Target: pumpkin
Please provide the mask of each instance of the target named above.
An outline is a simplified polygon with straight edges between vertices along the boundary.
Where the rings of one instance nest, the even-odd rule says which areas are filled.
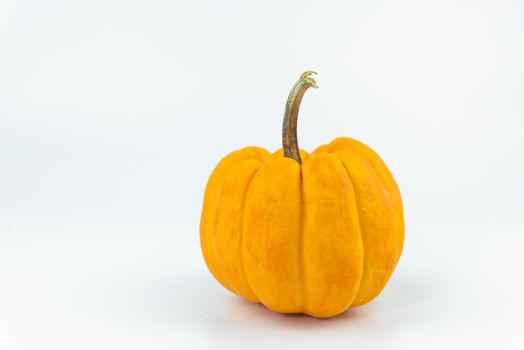
[[[246,147],[226,155],[218,164],[210,176],[205,191],[200,230],[201,247],[207,266],[213,275],[225,288],[251,302],[261,303],[271,310],[282,313],[302,313],[318,318],[326,318],[339,315],[349,308],[365,304],[373,299],[381,292],[391,275],[401,255],[404,238],[404,222],[401,198],[397,184],[383,161],[371,148],[351,138],[341,137],[319,147],[310,154],[298,148],[296,132],[299,106],[305,91],[310,87],[318,87],[310,72],[305,72],[290,92],[286,106],[283,125],[283,148],[273,153],[258,147]]]

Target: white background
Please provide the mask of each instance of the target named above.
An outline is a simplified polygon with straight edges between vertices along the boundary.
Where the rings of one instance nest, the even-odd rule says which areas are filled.
[[[0,349],[261,349],[268,348],[335,349],[524,348],[524,217],[524,2],[520,1],[262,1],[34,1],[0,1]],[[397,179],[405,202],[406,238],[404,253],[391,281],[376,301],[330,320],[274,314],[260,306],[248,304],[219,286],[207,271],[199,249],[199,216],[206,179],[219,159],[232,150],[253,144],[274,150],[280,146],[281,120],[287,93],[301,72],[312,69],[318,71],[319,88],[306,93],[299,118],[299,142],[307,151],[338,136],[351,136],[368,144],[382,156]]]

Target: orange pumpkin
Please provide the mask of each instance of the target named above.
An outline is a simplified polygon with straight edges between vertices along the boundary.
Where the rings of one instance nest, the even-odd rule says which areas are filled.
[[[283,149],[272,154],[260,147],[247,147],[230,153],[219,162],[210,177],[205,192],[201,223],[201,248],[209,270],[225,288],[252,302],[262,303],[271,310],[283,313],[302,313],[319,318],[336,316],[349,308],[367,303],[379,294],[389,279],[401,255],[404,237],[404,223],[401,197],[395,181],[385,164],[372,149],[360,142],[349,138],[339,138],[318,148],[310,154],[298,148],[296,133],[297,116],[302,96],[309,87],[317,87],[311,72],[305,72],[294,86],[287,101],[283,127]]]

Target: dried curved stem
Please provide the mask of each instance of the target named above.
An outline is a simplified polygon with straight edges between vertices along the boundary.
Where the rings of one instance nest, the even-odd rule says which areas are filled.
[[[315,80],[310,76],[317,73],[312,71],[305,71],[290,92],[287,101],[284,116],[282,131],[282,137],[284,156],[295,160],[298,164],[302,165],[302,162],[299,150],[297,136],[297,123],[299,107],[303,96],[306,90],[311,87],[318,88]]]

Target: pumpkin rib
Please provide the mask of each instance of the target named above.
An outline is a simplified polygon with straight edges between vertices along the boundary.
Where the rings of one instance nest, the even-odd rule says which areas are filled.
[[[319,146],[314,150],[311,153],[311,155],[315,154],[324,153],[329,153],[328,148],[329,150],[330,145],[329,143],[327,144],[323,144]]]
[[[395,225],[396,215],[388,193],[381,179],[368,160],[358,153],[346,150],[341,150],[333,153],[343,164],[353,184],[357,201],[357,207],[364,246],[364,261],[362,281],[355,299],[350,307],[362,305],[372,300],[382,291],[393,272],[397,258],[396,253],[396,244],[395,240],[397,227]],[[368,216],[376,210],[382,211],[370,217]],[[386,231],[392,224],[394,228],[391,232]],[[359,174],[359,166],[365,170]],[[386,265],[376,265],[377,261]],[[375,257],[379,251],[380,259]],[[377,273],[377,266],[382,273]]]
[[[238,219],[242,215],[244,208],[244,201],[248,186],[254,176],[262,164],[261,162],[255,159],[247,159],[237,163],[230,169],[229,173],[225,175],[219,201],[217,208],[216,221],[214,235],[211,236],[214,242],[214,247],[218,246],[220,250],[215,257],[223,262],[217,272],[221,277],[219,281],[228,289],[234,293],[254,302],[258,301],[255,294],[252,291],[247,280],[243,266],[238,260],[241,256],[240,251],[241,245],[240,241],[242,236],[242,220]],[[246,183],[245,188],[238,188],[242,183]],[[224,192],[225,185],[230,186],[228,191]],[[230,237],[227,235],[235,235]]]
[[[332,153],[341,150],[346,150],[354,152],[365,158],[375,171],[385,188],[390,200],[396,214],[396,222],[398,239],[397,246],[397,264],[403,249],[405,225],[404,223],[403,206],[402,200],[398,186],[392,174],[383,160],[373,149],[361,142],[352,138],[346,137],[339,137],[329,143],[328,152]]]
[[[239,153],[240,152],[247,156],[248,158],[257,160],[263,163],[267,162],[267,161],[271,156],[271,154],[265,149],[261,147],[255,146],[248,146],[239,150]]]
[[[304,163],[303,168],[304,210],[303,215],[304,225],[303,232],[304,288],[304,296],[305,304],[303,312],[311,316],[319,318],[333,317],[348,309],[356,296],[362,274],[363,260],[363,248],[354,189],[345,169],[339,160],[333,154],[323,153],[310,156]]]
[[[215,234],[216,226],[218,218],[217,210],[220,199],[225,178],[230,169],[238,162],[246,160],[246,156],[241,151],[233,151],[222,158],[217,165],[211,174],[205,191],[200,228],[201,249],[207,266],[210,271],[217,281],[221,283],[215,265],[216,261],[211,255],[210,246],[213,240],[211,239]]]
[[[360,209],[358,204],[357,197],[358,195],[350,173],[345,163],[338,157],[333,153],[329,153],[336,157],[344,168],[353,188],[355,201],[356,203],[356,207],[358,218],[358,223],[360,230],[360,236],[362,244],[361,275],[358,281],[358,287],[355,296],[349,305],[348,309],[352,307],[355,300],[359,293],[361,287],[364,274],[365,265],[366,251],[364,244],[364,234],[362,228],[360,213]]]
[[[252,181],[264,163],[257,160],[259,162],[259,166],[257,170],[251,177],[248,182],[243,195],[241,214],[240,223],[241,227],[240,228],[240,235],[237,254],[240,261],[241,273],[246,285],[249,289],[252,294],[255,298],[247,299],[252,302],[260,303],[260,300],[251,286],[248,280],[245,264],[243,257],[244,233],[244,220],[247,194]]]
[[[227,289],[238,295],[237,291],[233,290],[226,285],[225,278],[216,266],[219,264],[210,247],[215,244],[215,240],[218,220],[218,214],[219,205],[221,200],[224,183],[230,172],[240,163],[251,160],[263,163],[259,160],[255,158],[257,152],[262,156],[264,152],[269,155],[268,151],[259,147],[252,146],[234,151],[223,157],[217,165],[210,176],[204,196],[204,202],[200,227],[201,229],[201,247],[205,262],[208,268],[217,281]],[[210,199],[210,197],[215,197],[213,201]]]
[[[244,232],[243,257],[248,281],[254,293],[265,306],[274,311],[288,313],[301,313],[299,280],[300,276],[299,269],[300,252],[298,244],[299,240],[298,225],[300,217],[298,192],[300,192],[300,166],[293,160],[283,157],[270,160],[261,167],[251,182],[247,192],[243,232]]]
[[[257,300],[256,303],[262,303],[261,298],[257,294],[256,290],[252,286],[249,280],[249,277],[247,271],[245,257],[244,259],[246,241],[245,234],[246,230],[245,226],[246,218],[246,211],[247,197],[252,183],[254,179],[262,168],[266,163],[262,163],[257,172],[253,175],[248,184],[246,190],[242,207],[242,222],[241,220],[242,229],[240,237],[241,244],[239,246],[240,249],[239,254],[239,258],[241,261],[242,270],[248,285],[252,293],[256,296]]]

